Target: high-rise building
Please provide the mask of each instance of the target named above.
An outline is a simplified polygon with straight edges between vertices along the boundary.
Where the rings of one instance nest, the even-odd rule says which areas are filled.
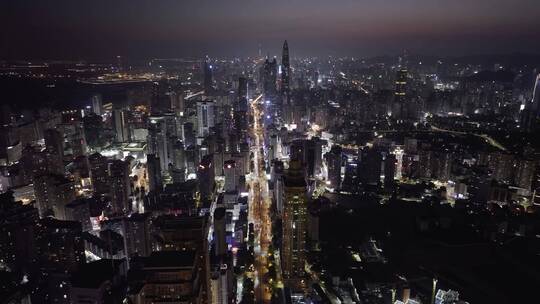
[[[13,192],[9,191],[4,193],[0,194],[0,259],[3,265],[8,267],[13,271],[17,273],[31,273],[40,271],[33,265],[36,261],[35,234],[35,226],[39,219],[38,210],[29,204],[24,205],[20,202],[16,202],[13,196]]]
[[[190,122],[188,122],[183,124],[183,130],[184,146],[187,147],[194,145],[196,143],[195,136],[194,124]]]
[[[45,218],[40,220],[38,227],[38,237],[36,241],[39,253],[44,263],[45,267],[50,270],[61,271],[68,270],[72,271],[76,269],[85,262],[84,255],[84,245],[81,237],[82,233],[81,223],[73,221],[64,221],[51,218]]]
[[[304,159],[307,166],[307,173],[309,177],[313,177],[317,175],[321,172],[322,164],[322,146],[326,143],[318,137],[314,137],[304,142],[305,147],[304,150],[305,155]]]
[[[48,129],[44,131],[44,136],[46,148],[45,152],[47,163],[48,171],[52,173],[63,175],[64,173],[63,154],[64,151],[63,146],[64,138],[62,134],[58,130],[52,129]]]
[[[44,131],[44,137],[46,149],[47,150],[51,153],[56,154],[63,156],[64,147],[63,149],[64,138],[62,134],[57,130],[53,129],[48,129]]]
[[[381,180],[381,176],[383,160],[382,156],[381,151],[375,148],[367,148],[361,151],[361,156],[360,163],[358,167],[358,173],[361,182],[365,185],[377,185]]]
[[[214,110],[214,106],[215,106],[213,101],[197,101],[197,117],[198,131],[197,135],[200,137],[204,137],[210,134],[210,128],[214,127],[215,123]]]
[[[90,212],[90,205],[91,199],[81,198],[73,201],[69,203],[65,206],[65,219],[71,221],[76,221],[81,223],[83,231],[88,231],[92,230],[92,226],[90,218],[91,217]]]
[[[124,285],[127,269],[126,260],[101,259],[84,265],[71,277],[70,297],[71,303],[121,303],[126,297]]]
[[[102,195],[110,192],[110,188],[108,176],[108,159],[104,156],[98,153],[94,153],[88,157],[90,173],[91,180],[95,195]]]
[[[33,147],[27,145],[22,151],[22,156],[20,161],[22,172],[23,179],[25,183],[31,183],[37,175],[38,176],[44,174],[48,171],[48,163],[45,154]]]
[[[65,144],[66,150],[70,152],[73,158],[86,155],[88,150],[86,141],[86,137],[84,127],[82,122],[75,120],[68,123],[63,123],[58,125],[57,127],[61,134],[63,134],[65,139]]]
[[[114,128],[116,137],[115,137],[117,142],[128,142],[129,140],[129,131],[128,127],[126,114],[123,110],[119,109],[115,109],[113,112],[113,116]]]
[[[184,93],[173,90],[172,90],[167,93],[167,96],[168,94],[170,100],[170,104],[169,109],[173,112],[174,112],[176,116],[180,117],[184,115],[185,107]]]
[[[40,220],[37,226],[36,239],[36,244],[38,255],[38,259],[41,266],[40,270],[43,275],[44,285],[46,285],[46,294],[44,295],[50,303],[71,303],[69,296],[69,274],[77,271],[85,262],[84,242],[82,238],[82,230],[80,222],[70,221],[62,221],[47,217]]]
[[[283,43],[282,58],[281,66],[282,64],[281,73],[281,92],[287,104],[289,102],[290,94],[290,77],[291,71],[289,57],[289,50],[287,41],[285,40],[284,45]]]
[[[200,285],[202,290],[201,303],[209,303],[210,270],[209,263],[208,238],[208,221],[207,217],[177,216],[168,215],[159,217],[154,220],[155,234],[155,250],[164,251],[195,251],[197,258],[197,267],[201,269],[200,278]]]
[[[203,73],[204,79],[204,89],[206,94],[209,94],[213,89],[213,66],[206,61],[204,63],[204,69]]]
[[[75,184],[71,181],[60,175],[50,174],[45,174],[36,177],[34,180],[34,188],[38,210],[41,217],[45,217],[52,213],[57,219],[66,220],[65,206],[76,199]]]
[[[243,77],[239,77],[238,84],[238,101],[241,102],[244,98],[247,102],[248,94],[248,82],[247,78]]]
[[[169,141],[167,135],[165,122],[162,116],[154,116],[149,118],[150,122],[148,129],[148,138],[147,142],[148,154],[154,154],[160,161],[160,166],[162,173],[166,172],[168,170],[169,158],[168,147]]]
[[[164,85],[157,81],[156,81],[152,83],[151,92],[150,109],[152,114],[155,115],[159,115],[159,114],[162,110],[161,99],[163,87]]]
[[[342,157],[342,148],[338,145],[334,145],[331,149],[325,156],[328,173],[328,177],[327,181],[328,187],[334,189],[339,189],[341,185],[341,179]]]
[[[397,164],[397,160],[395,155],[393,154],[386,154],[384,162],[384,183],[385,187],[388,187],[394,185],[394,181]]]
[[[406,99],[407,91],[407,79],[408,71],[403,68],[397,71],[396,75],[394,97],[394,107],[392,115],[402,119],[407,118],[407,112],[406,114],[407,104],[407,97]]]
[[[282,219],[283,223],[283,227],[282,250],[281,250],[283,274],[285,280],[293,286],[299,287],[299,283],[305,275],[304,270],[305,266],[306,250],[307,209],[307,187],[303,169],[301,163],[297,161],[291,161],[288,169],[284,178],[284,191],[285,195],[283,215]]]
[[[160,159],[153,154],[147,154],[147,169],[148,183],[149,191],[154,192],[161,192],[163,188],[162,175],[162,171],[160,165]]]
[[[169,173],[173,179],[173,183],[179,183],[185,181],[186,166],[185,149],[182,141],[177,140],[173,145],[172,166],[169,167]]]
[[[134,267],[130,271],[129,283],[131,287],[128,296],[131,303],[138,304],[165,303],[208,303],[209,301],[202,287],[204,280],[203,273],[201,269],[200,259],[197,258],[197,252],[189,249],[180,251],[170,251],[154,252],[148,257],[144,257],[136,258],[133,263]]]
[[[152,253],[151,226],[151,213],[139,214],[141,213],[136,213],[123,219],[123,234],[125,242],[127,257],[142,256],[148,256]]]
[[[197,169],[197,176],[199,183],[199,189],[201,200],[206,201],[204,200],[209,200],[213,197],[214,181],[215,175],[214,177],[215,172],[213,166],[213,156],[214,155],[210,154],[203,157],[200,162]]]
[[[305,150],[305,141],[303,140],[295,140],[290,144],[289,153],[290,159],[293,160],[299,161],[302,165],[306,165]]]
[[[235,106],[233,115],[234,123],[235,136],[242,142],[247,140],[248,120],[248,104],[247,100],[248,94],[248,86],[247,79],[243,77],[239,78],[238,94],[238,98]]]
[[[110,188],[111,206],[111,210],[113,214],[121,214],[130,210],[131,210],[130,199],[129,197],[131,193],[131,186],[129,172],[129,163],[119,160],[115,160],[109,164],[109,182]]]
[[[92,97],[92,112],[97,115],[102,115],[103,113],[102,97],[101,94],[97,94],[93,96]]]

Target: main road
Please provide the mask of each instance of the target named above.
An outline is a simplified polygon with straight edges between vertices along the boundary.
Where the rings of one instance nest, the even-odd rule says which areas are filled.
[[[252,137],[251,146],[251,150],[253,153],[253,160],[254,164],[250,179],[249,212],[249,222],[254,224],[255,242],[254,252],[255,256],[255,293],[256,303],[270,303],[271,299],[271,287],[267,279],[268,267],[268,249],[272,240],[270,211],[271,201],[269,196],[268,183],[265,171],[264,144],[264,138],[265,132],[261,120],[263,115],[259,101],[261,100],[262,94],[252,101],[250,106],[253,117],[253,121],[250,127],[250,132]]]

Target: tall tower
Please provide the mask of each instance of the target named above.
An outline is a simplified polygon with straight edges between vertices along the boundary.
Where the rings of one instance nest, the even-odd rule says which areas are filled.
[[[289,98],[290,84],[290,69],[289,50],[287,41],[285,40],[284,44],[283,45],[282,56],[282,60],[281,65],[282,63],[281,85],[281,91],[283,95],[286,100],[287,103]]]
[[[119,142],[125,142],[129,141],[129,131],[128,127],[126,114],[123,110],[119,109],[115,109],[114,111],[113,109],[113,115],[114,125],[116,136],[116,141]]]
[[[102,98],[101,94],[97,94],[92,97],[92,110],[94,114],[98,115],[102,115],[103,109],[102,102]]]
[[[210,132],[210,128],[213,128],[215,125],[214,107],[215,105],[213,101],[207,100],[209,101],[197,101],[197,108],[198,130],[198,136],[203,137],[208,136]]]
[[[120,160],[115,160],[109,164],[109,173],[110,195],[112,203],[112,214],[121,214],[130,211],[131,209],[129,198],[131,191],[128,163]]]
[[[210,93],[213,87],[212,88],[213,83],[212,66],[205,59],[204,66],[204,89],[206,94]]]
[[[292,160],[284,178],[284,189],[285,197],[283,215],[283,233],[282,248],[281,252],[282,256],[283,274],[286,281],[292,286],[297,288],[301,287],[300,283],[305,274],[304,272],[306,253],[307,203],[307,187],[301,162]]]
[[[397,71],[396,76],[395,84],[394,101],[395,106],[393,112],[397,117],[402,119],[407,118],[407,100],[406,96],[407,86],[407,77],[408,71],[402,67]]]

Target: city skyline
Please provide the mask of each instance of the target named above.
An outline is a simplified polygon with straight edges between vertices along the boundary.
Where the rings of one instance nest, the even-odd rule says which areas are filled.
[[[540,279],[540,41],[537,30],[540,14],[533,1],[320,0],[142,1],[19,1],[4,4],[0,18],[7,22],[0,49],[0,292],[2,304],[158,304],[509,304],[534,302]]]
[[[20,1],[4,4],[3,17],[10,26],[4,29],[0,58],[13,59],[104,59],[119,55],[135,58],[198,56],[256,56],[260,48],[264,53],[279,54],[282,39],[294,40],[295,56],[367,56],[400,54],[403,50],[426,55],[455,56],[476,54],[523,53],[535,53],[540,46],[540,33],[535,30],[539,25],[540,15],[535,2],[530,0],[508,1],[430,1],[418,0],[396,1],[309,1],[305,0],[289,1],[282,0],[269,3],[262,1],[136,1],[97,1],[78,3],[67,1],[44,2],[34,1]]]

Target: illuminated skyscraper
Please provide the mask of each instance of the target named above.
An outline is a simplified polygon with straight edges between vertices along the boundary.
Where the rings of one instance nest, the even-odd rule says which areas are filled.
[[[210,132],[210,128],[214,127],[215,123],[214,114],[214,106],[215,106],[213,101],[198,101],[197,104],[198,131],[198,136],[201,137],[207,136]]]
[[[397,71],[395,83],[394,101],[394,105],[393,114],[399,118],[406,118],[407,116],[406,94],[407,88],[407,76],[408,70],[402,68]]]
[[[307,204],[307,187],[304,174],[301,163],[297,161],[291,161],[288,169],[284,178],[284,189],[285,197],[283,215],[283,231],[282,248],[281,252],[282,256],[283,274],[285,280],[293,286],[299,287],[299,284],[304,275],[306,252]]]
[[[154,154],[160,161],[160,167],[162,172],[168,170],[169,159],[168,156],[168,145],[169,143],[167,138],[166,125],[163,116],[153,116],[149,118],[150,122],[148,129],[148,135],[147,139],[148,147],[148,154]]]
[[[281,92],[285,100],[285,102],[289,102],[290,84],[290,70],[289,51],[288,44],[286,40],[285,41],[283,45],[282,58],[281,66],[282,64],[281,75]]]

